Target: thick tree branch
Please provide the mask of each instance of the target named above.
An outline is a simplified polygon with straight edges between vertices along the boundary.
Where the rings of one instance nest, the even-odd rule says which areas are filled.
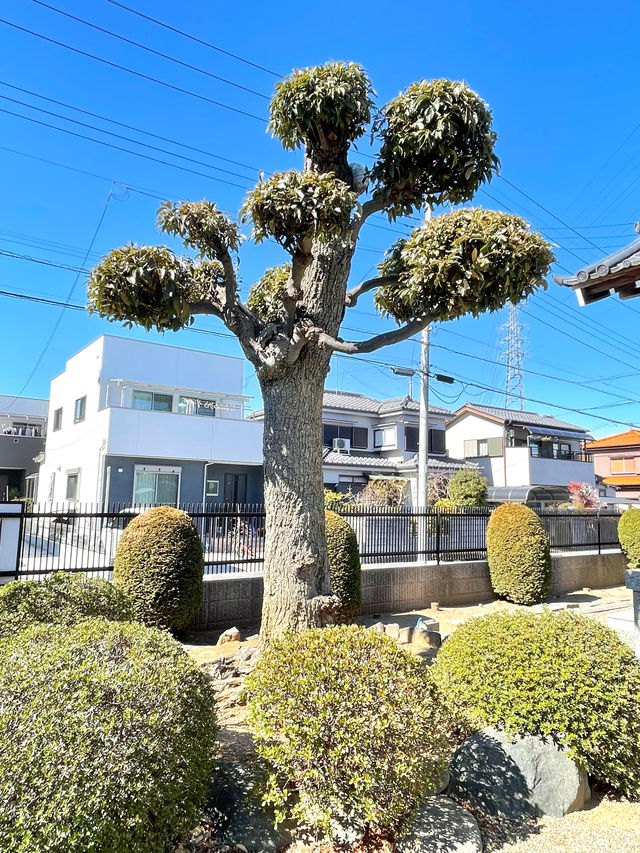
[[[431,318],[412,320],[403,326],[388,332],[382,333],[364,341],[352,342],[334,338],[324,332],[317,330],[317,342],[320,347],[328,348],[334,351],[349,354],[369,353],[385,346],[397,343],[406,340],[416,333],[422,330],[431,322]]]
[[[189,304],[189,310],[192,315],[210,315],[215,316],[221,319],[223,318],[222,307],[221,305],[210,300],[200,300]]]
[[[363,225],[371,215],[384,209],[385,203],[381,196],[376,196],[358,206],[358,212],[354,217],[352,227],[352,235],[354,240],[357,239],[360,230]]]
[[[299,247],[292,257],[291,273],[285,287],[283,298],[283,304],[286,312],[285,325],[287,335],[291,336],[293,333],[297,305],[302,291],[302,280],[304,273],[311,261],[311,257],[310,253]]]
[[[398,275],[387,275],[370,279],[362,282],[347,292],[345,298],[345,305],[352,308],[357,302],[359,298],[362,294],[387,284],[393,283],[397,283],[398,279]]]

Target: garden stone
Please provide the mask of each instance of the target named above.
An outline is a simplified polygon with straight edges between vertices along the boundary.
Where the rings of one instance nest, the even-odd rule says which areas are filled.
[[[408,834],[399,841],[397,848],[398,853],[481,853],[483,848],[481,834],[477,823],[473,816],[461,806],[444,796],[434,796],[427,799],[419,809]]]
[[[399,643],[404,644],[411,643],[412,639],[413,628],[409,626],[410,627],[404,627],[400,629],[397,639]]]
[[[238,628],[232,626],[232,628],[225,630],[220,636],[217,642],[217,645],[222,645],[231,642],[240,642],[242,638],[241,639],[241,634]]]
[[[400,625],[397,623],[390,623],[385,626],[385,633],[392,638],[397,639],[399,635],[400,631]]]
[[[427,630],[420,630],[413,633],[413,644],[420,647],[433,649],[437,649],[441,646],[442,642],[441,634],[437,631]]]
[[[559,817],[582,808],[591,795],[585,771],[580,767],[549,739],[529,735],[510,742],[504,733],[492,728],[486,728],[465,741],[455,754],[450,768],[451,778],[448,793],[493,816],[510,820],[517,820],[544,815]]]
[[[429,796],[433,796],[441,794],[445,792],[449,785],[451,776],[448,770],[444,770],[437,781],[433,787],[429,792]]]
[[[367,628],[367,630],[376,632],[381,634],[385,634],[385,627],[383,622],[377,622]]]

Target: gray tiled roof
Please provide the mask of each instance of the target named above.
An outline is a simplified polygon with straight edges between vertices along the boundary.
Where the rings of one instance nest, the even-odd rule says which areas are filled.
[[[552,428],[572,430],[588,434],[585,428],[561,421],[550,415],[543,415],[533,412],[507,409],[503,408],[472,403],[466,403],[459,411],[468,407],[477,411],[484,412],[511,423],[525,425],[540,426]]]
[[[360,467],[383,468],[393,471],[404,471],[417,467],[417,455],[405,461],[398,459],[390,459],[365,453],[359,454],[352,452],[348,454],[326,449],[323,455],[323,464],[345,466]],[[446,456],[440,457],[429,457],[428,464],[428,469],[437,471],[454,470],[461,468],[476,468],[475,463],[470,463],[464,460],[453,459]]]
[[[640,238],[636,238],[630,245],[620,249],[600,260],[582,268],[576,274],[564,277],[560,276],[552,276],[557,284],[568,286],[578,286],[593,280],[604,278],[610,275],[614,275],[622,270],[640,265]]]
[[[378,414],[382,414],[398,410],[402,408],[417,412],[419,408],[419,402],[408,397],[399,397],[381,401],[359,393],[325,390],[323,400],[323,407],[329,407]],[[437,414],[450,415],[451,411],[437,406],[429,405],[429,411]]]

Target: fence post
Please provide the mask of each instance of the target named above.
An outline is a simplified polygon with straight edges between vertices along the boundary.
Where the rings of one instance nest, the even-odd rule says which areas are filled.
[[[438,566],[440,563],[440,514],[437,508],[433,510],[435,515],[436,523],[436,562]]]
[[[23,525],[23,516],[24,508],[21,502],[0,503],[0,585],[13,580],[18,579],[19,559]]]
[[[598,554],[601,555],[601,516],[599,511],[597,511],[597,532],[598,550]]]

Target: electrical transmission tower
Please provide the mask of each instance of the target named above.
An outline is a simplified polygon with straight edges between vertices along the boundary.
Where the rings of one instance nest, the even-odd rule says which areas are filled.
[[[522,364],[525,354],[524,345],[525,341],[524,328],[520,321],[518,305],[509,304],[508,311],[508,321],[499,328],[505,334],[501,341],[506,347],[502,354],[502,358],[506,360],[505,408],[514,408],[522,410],[525,408]]]

